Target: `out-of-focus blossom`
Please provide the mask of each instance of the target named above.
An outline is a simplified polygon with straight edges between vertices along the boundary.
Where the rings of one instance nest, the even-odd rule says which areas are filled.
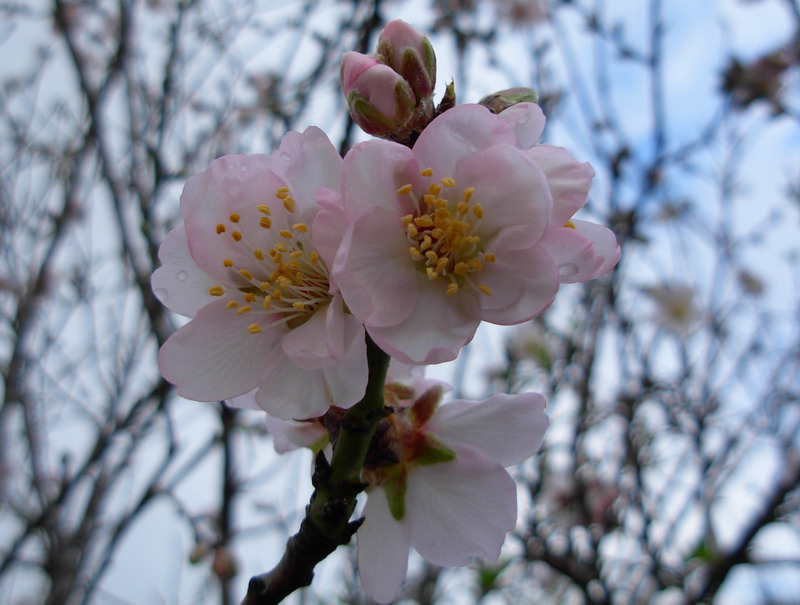
[[[693,329],[702,316],[701,312],[697,305],[694,291],[688,284],[674,283],[668,283],[656,286],[648,287],[643,290],[656,305],[657,309],[654,320],[659,324],[679,335],[686,335]]]
[[[372,452],[373,465],[366,469],[364,475],[371,485],[364,511],[365,520],[357,534],[359,571],[366,594],[382,604],[395,600],[405,578],[409,551],[412,547],[430,563],[445,566],[466,565],[475,557],[497,560],[507,532],[512,529],[516,519],[516,488],[513,480],[504,468],[527,459],[539,449],[548,422],[544,412],[544,400],[539,394],[497,395],[482,402],[455,401],[439,406],[440,389],[434,387],[419,395],[411,407],[398,410],[386,420],[389,425],[376,444],[379,453]]]
[[[499,16],[513,26],[522,27],[536,24],[547,20],[548,16],[547,3],[543,0],[495,0],[497,7]]]
[[[156,296],[173,311],[194,318],[170,337],[159,352],[159,365],[164,377],[177,386],[178,395],[203,402],[233,398],[253,390],[259,406],[280,418],[305,418],[322,415],[332,403],[346,408],[361,400],[368,380],[363,326],[344,309],[343,302],[328,273],[344,226],[339,215],[326,210],[316,199],[318,189],[337,185],[342,160],[323,132],[313,127],[302,133],[288,133],[275,155],[227,156],[215,161],[208,170],[189,179],[180,200],[184,223],[169,233],[158,255],[163,265],[153,274],[152,283]]]
[[[562,282],[586,281],[607,273],[618,260],[619,251],[614,234],[605,227],[571,218],[585,204],[594,172],[590,165],[576,161],[565,149],[537,143],[544,127],[544,117],[536,104],[521,103],[495,115],[482,105],[461,105],[443,113],[427,127],[411,150],[393,142],[371,141],[355,146],[345,158],[340,191],[348,226],[332,271],[351,312],[363,323],[376,343],[389,354],[410,365],[451,361],[472,337],[480,321],[509,325],[527,321],[548,307]]]
[[[797,62],[798,50],[785,46],[759,57],[748,63],[743,63],[735,58],[731,59],[723,75],[722,89],[730,94],[734,107],[745,109],[757,101],[765,101],[771,105],[774,113],[779,114],[784,111],[783,102],[781,98],[784,75],[789,68]]]
[[[746,269],[741,269],[737,274],[739,284],[746,293],[753,296],[760,296],[764,291],[766,287],[764,281],[757,275]]]

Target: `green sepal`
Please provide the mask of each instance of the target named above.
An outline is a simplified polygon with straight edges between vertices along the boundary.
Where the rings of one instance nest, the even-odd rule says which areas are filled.
[[[388,504],[390,512],[395,520],[400,521],[404,518],[405,512],[405,498],[407,487],[407,473],[404,465],[398,465],[394,468],[389,470],[387,478],[382,486],[386,494]]]
[[[433,436],[429,434],[425,436],[425,442],[420,447],[419,452],[414,461],[416,464],[422,466],[449,462],[456,459],[457,455],[454,451]]]
[[[524,102],[537,103],[539,96],[536,90],[530,88],[518,87],[497,92],[486,96],[479,101],[479,104],[483,105],[489,108],[493,113],[498,114],[504,110],[516,104]]]

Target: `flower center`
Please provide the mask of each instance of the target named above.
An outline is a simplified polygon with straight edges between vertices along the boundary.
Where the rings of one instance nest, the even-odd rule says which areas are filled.
[[[239,230],[240,214],[232,213],[229,217],[229,222],[217,224],[215,230],[220,236],[229,237],[238,245],[244,247],[251,261],[237,267],[231,259],[223,259],[223,266],[229,269],[233,283],[237,284],[236,289],[227,290],[221,286],[212,286],[208,291],[211,296],[229,295],[227,306],[231,311],[241,315],[255,311],[268,314],[275,319],[267,325],[271,327],[285,324],[291,328],[298,327],[307,321],[319,307],[331,300],[328,272],[324,262],[312,247],[308,226],[301,221],[278,229],[273,227],[271,207],[260,204],[257,209],[261,215],[258,222],[259,228],[269,233],[264,242],[271,248],[263,247]],[[288,187],[279,187],[274,195],[291,215],[296,211],[296,200],[291,196]],[[262,329],[261,323],[251,323],[246,330],[252,334],[259,334]]]
[[[486,251],[477,232],[483,217],[483,207],[471,201],[475,187],[458,188],[454,179],[445,176],[437,182],[431,182],[421,199],[414,193],[412,184],[407,184],[397,190],[397,194],[408,195],[414,203],[415,212],[402,217],[402,224],[410,245],[409,252],[418,269],[425,272],[430,280],[442,278],[446,283],[446,295],[452,295],[464,288],[476,289],[486,295],[492,295],[489,287],[476,281],[485,263],[495,262],[495,256]],[[432,179],[434,173],[429,167],[420,172],[422,176]]]

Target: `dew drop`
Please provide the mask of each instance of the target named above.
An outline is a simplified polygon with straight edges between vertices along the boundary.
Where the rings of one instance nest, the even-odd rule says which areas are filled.
[[[569,277],[573,276],[578,273],[579,269],[578,265],[574,263],[566,263],[559,266],[559,273],[561,277]]]
[[[185,281],[188,277],[188,273],[185,271],[179,271],[176,276],[176,278],[180,281]]]
[[[168,291],[163,288],[156,288],[154,291],[155,296],[163,303],[166,304],[168,300],[169,296]]]

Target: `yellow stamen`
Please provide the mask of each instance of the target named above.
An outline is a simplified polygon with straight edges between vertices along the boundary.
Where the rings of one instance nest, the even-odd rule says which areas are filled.
[[[221,234],[225,232],[226,230],[226,228],[224,224],[220,223],[221,224],[217,224],[216,228],[216,232],[217,234]]]
[[[448,285],[446,292],[446,295],[450,296],[457,292],[459,288],[457,284],[458,283],[453,282]]]
[[[472,187],[468,187],[464,189],[463,194],[463,201],[468,202],[469,202],[476,188]]]
[[[257,205],[257,210],[262,213],[266,215],[271,215],[271,209],[266,205]]]
[[[252,311],[252,307],[246,305],[241,307],[236,311],[237,315],[242,315],[251,311]]]
[[[454,179],[453,179],[449,177],[445,177],[441,179],[441,183],[446,187],[451,188],[455,187],[456,183],[455,183]]]
[[[293,237],[293,234],[288,230],[283,229],[279,231],[280,235],[285,238],[289,239]]]
[[[246,279],[251,280],[253,279],[253,275],[246,269],[245,270],[244,268],[239,270],[239,274]]]
[[[233,309],[237,307],[238,307],[238,302],[231,300],[226,305],[227,308],[229,309]]]
[[[224,259],[223,262],[223,266],[227,268],[229,268],[233,267],[233,261],[229,259]]]
[[[433,170],[430,168],[426,168],[421,171],[421,176],[427,177],[431,177],[433,174]]]
[[[476,203],[473,207],[473,213],[476,218],[481,219],[483,216],[483,210],[481,205]]]
[[[290,213],[294,213],[296,209],[296,200],[291,197],[287,197],[283,199],[283,205],[286,210]]]
[[[271,219],[265,216],[260,219],[259,223],[261,227],[265,229],[269,229],[271,226]]]
[[[318,264],[320,258],[318,253],[316,252],[312,252],[310,256],[310,260],[314,265]]]
[[[454,272],[459,275],[463,276],[469,274],[469,266],[464,262],[458,262],[454,268]]]
[[[305,304],[302,302],[294,302],[292,305],[294,309],[300,311],[305,309]]]
[[[275,195],[278,199],[284,199],[288,197],[290,192],[289,188],[287,187],[284,186],[280,187],[276,190]]]
[[[435,183],[431,183],[431,184],[428,189],[429,193],[433,195],[437,195],[441,192],[442,188],[441,184]]]
[[[211,287],[208,290],[208,294],[215,297],[222,296],[224,293],[224,289],[220,286],[216,285]]]
[[[293,230],[300,233],[304,233],[308,232],[308,226],[303,223],[297,223],[292,226],[292,230]]]
[[[489,296],[493,295],[489,287],[485,285],[479,285],[478,288],[482,293],[488,296]]]
[[[261,332],[261,328],[258,323],[253,323],[249,325],[247,329],[250,334],[257,334]]]
[[[264,260],[265,257],[261,249],[257,248],[256,247],[253,251],[253,256],[259,260]]]
[[[229,217],[229,220],[233,223],[237,223],[239,222],[241,217],[238,213],[231,213]]]
[[[243,297],[245,301],[250,303],[254,302],[256,298],[255,294],[251,293],[247,293]]]
[[[231,233],[231,237],[236,241],[240,241],[244,237],[243,236],[240,231],[235,231]]]
[[[406,184],[395,191],[399,195],[404,195],[410,193],[414,187],[410,184]]]
[[[267,310],[271,307],[272,297],[268,295],[264,298],[262,305],[265,310]]]
[[[414,261],[418,261],[423,259],[424,258],[419,249],[415,247],[410,247],[409,249],[411,256]]]
[[[484,261],[492,263],[496,262],[496,257],[493,253],[488,253],[484,255]]]
[[[574,229],[576,229],[576,225],[575,224],[572,220],[568,220],[565,224],[564,227]]]

